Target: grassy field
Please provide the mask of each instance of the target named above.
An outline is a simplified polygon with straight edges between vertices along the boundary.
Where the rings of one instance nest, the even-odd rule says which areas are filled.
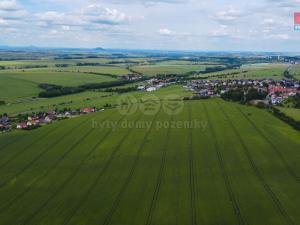
[[[9,102],[19,98],[30,97],[36,97],[41,90],[38,85],[42,83],[46,83],[65,86],[76,86],[89,83],[98,83],[111,81],[116,79],[111,77],[99,75],[89,74],[77,72],[65,72],[51,71],[48,69],[33,69],[29,70],[25,70],[24,72],[20,70],[6,70],[0,71],[0,99]]]
[[[110,93],[100,92],[85,92],[76,94],[48,99],[43,99],[21,98],[17,98],[8,105],[0,106],[0,114],[7,113],[11,115],[20,113],[29,112],[49,111],[57,108],[59,109],[70,108],[74,109],[86,107],[101,107],[107,104],[116,104],[118,99],[120,95]],[[193,93],[186,91],[183,87],[179,86],[172,86],[170,87],[161,89],[154,93],[156,95],[162,98],[167,95],[175,93],[180,96],[189,96]],[[131,92],[133,93],[123,94],[123,96],[133,96],[137,98],[141,98],[143,96],[148,94],[144,92]]]
[[[300,109],[290,108],[283,107],[279,107],[277,108],[288,116],[296,120],[296,121],[300,121]]]
[[[289,65],[285,64],[275,64],[262,63],[258,64],[250,64],[244,65],[239,69],[235,69],[227,70],[220,72],[211,73],[200,75],[200,77],[207,77],[211,79],[263,79],[267,78],[274,79],[284,79],[283,75],[284,71],[288,68]]]
[[[132,67],[133,70],[141,73],[145,75],[152,76],[160,74],[176,74],[185,73],[193,71],[203,71],[205,68],[205,66],[201,65],[181,65],[179,64],[173,65],[169,63],[159,63],[161,64],[150,65],[136,66]]]
[[[293,76],[297,79],[300,80],[300,65],[294,65],[290,67],[290,71]]]
[[[265,111],[252,107],[244,106],[215,99],[211,100],[185,102],[183,110],[178,115],[168,115],[162,108],[156,115],[148,116],[138,110],[134,115],[122,116],[115,109],[61,122],[30,132],[15,132],[0,136],[0,199],[0,224],[45,225],[91,225],[95,224],[112,225],[135,225],[206,224],[239,225],[243,224],[268,225],[295,225],[300,223],[299,206],[300,178],[300,134]],[[182,125],[186,121],[196,121],[202,125],[196,129]]]
[[[101,73],[105,74],[118,75],[118,76],[122,75],[126,75],[130,73],[127,69],[121,67],[115,66],[73,66],[65,68],[59,70],[63,71],[80,72],[86,72]]]

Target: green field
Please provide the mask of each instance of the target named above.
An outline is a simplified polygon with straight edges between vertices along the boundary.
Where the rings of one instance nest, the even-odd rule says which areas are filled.
[[[41,90],[38,85],[42,83],[46,83],[65,86],[76,86],[89,83],[98,83],[111,81],[116,79],[111,77],[99,75],[90,74],[75,72],[66,72],[50,71],[47,69],[34,69],[36,70],[30,69],[32,70],[20,71],[11,70],[7,71],[0,71],[0,99],[3,100],[10,101],[16,98],[29,97],[36,97]]]
[[[172,225],[209,224],[228,225],[242,224],[265,225],[299,225],[300,189],[300,134],[267,112],[253,107],[244,106],[215,99],[211,100],[185,102],[183,110],[177,115],[166,114],[162,108],[156,115],[149,116],[139,111],[132,115],[122,116],[115,109],[61,122],[30,132],[14,132],[0,136],[0,200],[0,224],[45,225],[91,225],[95,224],[112,225]],[[196,129],[182,126],[183,122],[198,120],[202,125]],[[133,124],[146,124],[150,125],[133,129]],[[100,122],[113,122],[113,127]]]
[[[211,79],[268,79],[268,78],[277,80],[278,79],[284,79],[283,75],[284,71],[288,68],[289,64],[281,64],[262,63],[258,64],[248,64],[244,65],[239,69],[232,69],[219,72],[217,72],[205,74],[200,75],[200,77],[207,77]]]
[[[173,65],[169,63],[168,64],[164,63],[160,63],[162,64],[148,65],[136,66],[132,67],[133,70],[141,73],[148,76],[152,76],[160,74],[176,74],[185,73],[193,71],[203,71],[205,68],[205,66],[201,65],[183,65],[177,64]]]
[[[47,99],[43,99],[21,98],[17,98],[10,102],[10,104],[0,106],[0,114],[7,113],[13,115],[20,113],[29,112],[50,111],[57,108],[59,109],[70,108],[74,109],[86,107],[101,107],[106,104],[110,104],[114,105],[117,101],[117,99],[121,96],[115,93],[101,92],[92,92],[88,91],[82,93],[70,95]],[[187,91],[181,86],[173,86],[161,89],[154,93],[158,96],[162,98],[167,95],[176,94],[183,97],[192,95],[192,93]],[[122,96],[131,95],[137,98],[141,98],[143,96],[148,94],[144,92],[131,92],[133,93],[124,94]]]
[[[277,108],[288,116],[296,120],[296,121],[300,121],[300,109],[293,108],[279,107]]]

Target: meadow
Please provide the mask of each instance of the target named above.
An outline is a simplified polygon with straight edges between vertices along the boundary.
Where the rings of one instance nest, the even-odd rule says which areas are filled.
[[[158,113],[149,115],[147,107],[132,114],[123,116],[115,109],[63,121],[29,132],[14,132],[0,136],[0,224],[45,225],[77,225],[81,224],[126,225],[147,225],[156,224],[163,225],[178,224],[267,225],[295,225],[300,223],[299,207],[300,181],[300,134],[267,112],[256,108],[223,101],[219,99],[197,101],[185,101],[183,109],[177,114],[166,113],[163,107]],[[195,123],[184,123],[192,120]]]
[[[225,70],[221,72],[217,72],[199,75],[195,77],[208,77],[208,79],[225,79],[223,80],[230,79],[268,79],[268,78],[277,80],[282,79],[284,78],[283,74],[285,70],[289,68],[289,64],[271,63],[261,63],[257,64],[247,64],[243,65],[240,69],[233,69]]]
[[[300,109],[292,108],[283,107],[279,107],[277,108],[288,116],[296,120],[296,121],[300,121]]]
[[[47,99],[39,98],[34,99],[30,98],[25,98],[15,99],[7,105],[0,106],[0,114],[7,113],[11,115],[15,115],[19,113],[27,113],[43,111],[47,112],[52,110],[57,109],[61,110],[65,108],[70,108],[75,109],[87,107],[102,107],[108,104],[115,105],[120,97],[120,95],[113,93],[97,91],[89,91],[81,93],[70,95]],[[187,91],[181,86],[173,86],[159,90],[154,94],[161,98],[167,95],[174,94],[182,97],[189,96],[193,93]],[[137,98],[140,98],[148,94],[144,92],[133,92],[131,93],[121,95],[124,96],[133,96]]]
[[[180,64],[160,63],[161,64],[147,65],[135,66],[131,67],[133,70],[143,74],[147,76],[152,76],[164,74],[179,74],[191,72],[196,71],[194,72],[206,70],[205,69],[205,66],[201,65],[191,65],[187,64],[181,65]]]

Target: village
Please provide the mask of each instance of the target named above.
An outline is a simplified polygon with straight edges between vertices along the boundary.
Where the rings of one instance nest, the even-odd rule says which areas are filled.
[[[219,97],[230,90],[240,88],[244,89],[245,91],[251,88],[256,90],[262,93],[266,93],[266,101],[273,105],[277,105],[282,103],[282,102],[290,97],[295,96],[300,93],[300,82],[296,80],[284,80],[286,79],[278,80],[269,79],[253,80],[250,79],[246,80],[194,80],[189,82],[185,87],[190,91],[194,92],[196,96],[200,98],[213,97]]]
[[[250,89],[254,89],[261,93],[266,93],[266,97],[263,101],[272,105],[279,105],[290,97],[300,95],[300,82],[297,80],[288,80],[284,79],[280,80],[269,79],[253,80],[249,79],[219,80],[198,79],[200,80],[194,80],[188,81],[184,87],[189,91],[193,92],[195,96],[187,98],[197,99],[215,97],[220,97],[230,90],[239,89],[245,90],[245,94]],[[10,117],[6,114],[0,116],[0,133],[5,133],[14,129],[25,130],[31,130],[50,124],[55,121],[75,117],[81,115],[102,111],[105,109],[91,108],[84,108],[76,110],[66,109],[62,111],[54,111],[35,113],[28,115],[21,115],[14,117]],[[149,92],[153,92],[160,89],[178,83],[172,79],[163,79],[153,78],[145,81],[137,87],[137,91]]]
[[[84,108],[77,110],[65,109],[67,110],[57,111],[59,110],[53,111],[36,113],[32,113],[28,115],[19,115],[14,117],[10,117],[6,114],[0,115],[0,133],[4,133],[9,132],[15,129],[24,130],[31,130],[53,123],[53,122],[65,119],[72,118],[82,115],[98,112],[104,111],[104,109],[98,109],[95,107],[91,108]]]

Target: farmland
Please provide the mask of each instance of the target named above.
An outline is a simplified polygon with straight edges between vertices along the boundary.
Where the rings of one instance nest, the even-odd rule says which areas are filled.
[[[283,107],[278,107],[280,111],[281,111],[290,117],[296,120],[296,121],[300,121],[300,109],[291,108]]]
[[[227,70],[220,72],[216,72],[198,76],[199,77],[207,77],[211,79],[266,79],[268,78],[277,80],[283,78],[283,75],[284,71],[288,69],[288,65],[286,64],[279,64],[271,63],[273,64],[266,63],[262,63],[260,64],[247,64],[243,65],[240,69],[233,69]]]
[[[144,74],[148,76],[151,76],[161,74],[177,74],[190,72],[195,71],[201,71],[205,69],[205,66],[199,65],[181,65],[161,64],[156,64],[158,65],[154,65],[136,66],[132,67],[133,70]]]
[[[132,115],[124,117],[119,114],[117,110],[111,110],[58,123],[27,133],[15,132],[0,136],[1,149],[0,154],[1,179],[0,190],[1,201],[0,206],[0,224],[47,224],[51,225],[68,224],[126,224],[130,225],[151,224],[268,224],[276,225],[297,224],[300,220],[298,209],[300,205],[299,196],[300,134],[268,113],[255,108],[217,100],[201,101],[186,102],[183,111],[177,115],[166,114],[162,109],[156,115],[148,116],[139,111]],[[169,126],[178,122],[199,120],[202,125],[198,128],[179,126]],[[149,126],[132,129],[137,122],[148,122]],[[114,122],[110,126],[102,122]]]
[[[300,133],[264,109],[224,101],[216,95],[207,100],[195,98],[198,89],[189,89],[194,82],[198,82],[200,88],[204,80],[205,88],[216,87],[217,81],[224,86],[224,80],[235,79],[267,79],[282,80],[287,69],[297,79],[298,67],[282,62],[256,58],[192,56],[188,57],[132,53],[124,54],[74,53],[66,54],[52,53],[19,54],[25,60],[15,60],[16,53],[0,55],[11,60],[0,61],[0,114],[2,129],[6,118],[11,119],[11,129],[0,134],[0,225],[14,224],[29,225],[91,225],[95,224],[112,225],[196,225],[200,224],[209,225],[296,225],[300,223],[299,209],[300,171]],[[41,120],[48,117],[49,123],[39,123],[37,129],[25,131],[17,125],[30,122],[37,114]],[[298,121],[298,109],[280,108],[284,113]],[[58,95],[51,96],[39,95],[48,88],[52,92],[58,91]],[[82,112],[84,108],[96,110],[89,114]],[[52,111],[57,112],[57,118],[49,118]],[[121,111],[132,106],[132,113]],[[75,92],[65,90],[80,90]]]

